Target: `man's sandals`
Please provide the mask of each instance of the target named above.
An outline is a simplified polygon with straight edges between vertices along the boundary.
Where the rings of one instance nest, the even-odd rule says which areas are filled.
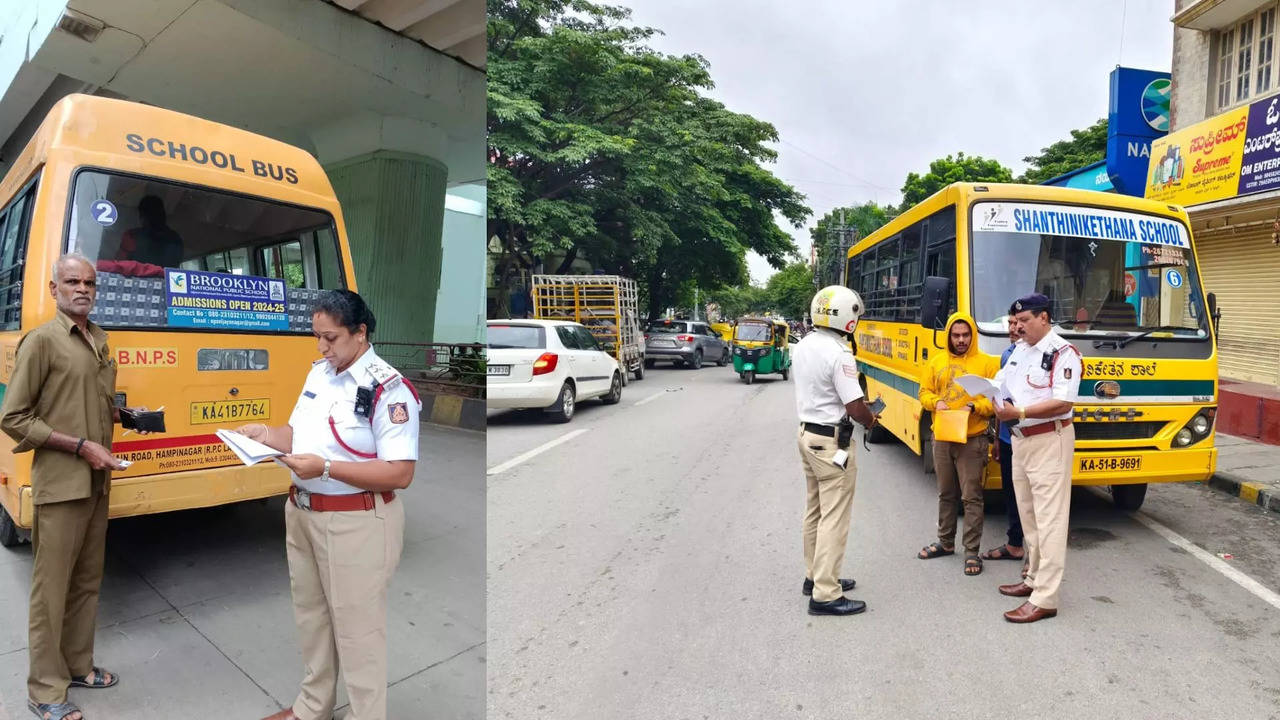
[[[79,714],[79,718],[73,720],[79,720],[84,717],[83,713],[75,704],[68,702],[39,704],[29,700],[28,707],[31,711],[43,720],[71,720],[68,716]]]
[[[28,709],[43,720],[81,720],[84,716],[83,711],[77,706],[70,702],[54,703],[38,703],[28,700]],[[90,673],[83,676],[71,677],[70,686],[94,689],[108,688],[116,685],[120,677],[114,673],[105,671],[97,667],[93,667]],[[77,714],[79,718],[69,718]]]
[[[1025,554],[1021,556],[1015,555],[1011,553],[1006,545],[1002,545],[985,551],[980,557],[985,560],[1024,560]]]
[[[983,567],[983,561],[977,554],[967,555],[964,562],[964,574],[968,576],[975,576],[981,574]]]
[[[920,551],[917,556],[918,559],[931,559],[944,556],[953,555],[955,552],[954,547],[947,548],[936,542],[927,546]]]

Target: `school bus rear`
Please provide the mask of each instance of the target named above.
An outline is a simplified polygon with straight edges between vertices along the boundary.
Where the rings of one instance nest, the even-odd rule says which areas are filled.
[[[215,505],[276,495],[288,491],[289,472],[271,462],[245,468],[213,432],[248,422],[286,424],[310,364],[319,357],[310,330],[310,308],[321,290],[356,286],[339,206],[321,166],[304,151],[264,137],[172,111],[104,98],[71,95],[58,103],[0,185],[0,197],[15,220],[0,237],[0,349],[4,358],[0,381],[8,382],[21,334],[53,318],[56,306],[48,290],[53,261],[64,252],[81,252],[97,264],[98,298],[92,319],[106,329],[117,370],[117,404],[165,409],[166,433],[140,436],[116,429],[112,452],[134,465],[113,474],[110,515],[117,517]],[[14,455],[12,440],[0,436],[0,503],[19,528],[31,527],[30,453]]]

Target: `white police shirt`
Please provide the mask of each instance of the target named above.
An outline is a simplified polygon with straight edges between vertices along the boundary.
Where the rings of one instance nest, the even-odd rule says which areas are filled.
[[[420,405],[400,375],[369,348],[343,372],[335,374],[332,365],[323,359],[313,365],[289,421],[293,431],[293,454],[311,453],[332,461],[358,462],[371,459],[361,453],[386,461],[417,460]],[[293,483],[300,488],[314,493],[335,495],[359,493],[364,490],[332,478],[325,482],[321,476],[306,481],[293,474]],[[369,419],[355,413],[356,390],[360,386],[371,386],[376,380],[384,387]]]
[[[807,335],[796,344],[792,352],[792,371],[796,387],[796,403],[799,421],[832,426],[838,425],[846,414],[845,404],[863,397],[856,363],[850,347],[833,331],[820,328]]]
[[[993,379],[996,385],[1002,385],[1015,406],[1022,408],[1049,399],[1073,402],[1078,394],[1082,369],[1081,356],[1077,349],[1051,329],[1035,346],[1020,340],[1004,366]],[[1069,410],[1049,418],[1028,418],[1014,427],[1025,428],[1059,419],[1070,419],[1073,411]]]

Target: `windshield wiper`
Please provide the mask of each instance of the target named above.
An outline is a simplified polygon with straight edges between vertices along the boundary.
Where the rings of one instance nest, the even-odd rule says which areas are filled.
[[[1165,325],[1146,329],[1135,335],[1129,336],[1117,341],[1116,349],[1121,349],[1132,342],[1146,337],[1157,332],[1171,332],[1181,330],[1190,330],[1184,326],[1175,326]]]

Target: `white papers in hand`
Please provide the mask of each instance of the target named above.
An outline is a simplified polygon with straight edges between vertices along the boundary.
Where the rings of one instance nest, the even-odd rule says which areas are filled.
[[[245,465],[253,465],[264,460],[285,455],[281,452],[233,431],[218,429],[215,434],[228,446]]]
[[[970,374],[966,374],[958,377],[954,380],[972,397],[985,396],[992,400],[996,407],[1002,409],[1004,405],[1003,401],[1006,394],[1001,385],[997,385],[992,379]]]

